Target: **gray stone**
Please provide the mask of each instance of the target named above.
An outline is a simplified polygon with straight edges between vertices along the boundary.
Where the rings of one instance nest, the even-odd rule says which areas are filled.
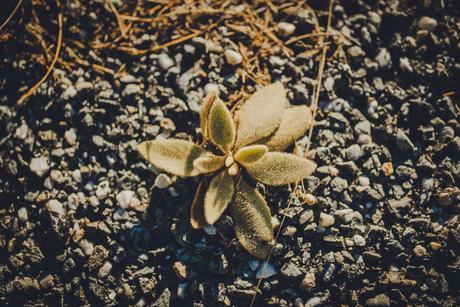
[[[348,188],[348,181],[340,177],[335,177],[330,183],[330,185],[333,191],[337,193],[341,193],[342,192]]]
[[[354,144],[350,146],[345,150],[345,153],[347,160],[355,161],[359,159],[362,155],[363,154],[361,148],[358,144]]]
[[[263,278],[261,279],[266,279],[277,274],[275,267],[270,263],[265,262],[261,262],[258,269],[256,273],[256,278],[258,279]]]

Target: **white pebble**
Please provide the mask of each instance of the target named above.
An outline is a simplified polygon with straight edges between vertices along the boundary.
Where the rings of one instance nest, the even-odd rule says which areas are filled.
[[[206,95],[210,93],[210,92],[214,92],[219,93],[219,86],[215,83],[209,83],[205,85],[204,90]]]
[[[46,174],[49,170],[50,168],[49,164],[48,159],[47,157],[42,156],[37,158],[32,158],[29,166],[31,171],[35,172],[39,177],[41,177]]]
[[[76,129],[71,128],[65,132],[64,137],[67,143],[72,146],[76,144],[77,136],[75,130]]]
[[[160,54],[158,58],[158,62],[161,68],[165,70],[166,70],[172,66],[174,65],[174,63],[172,59],[166,54],[162,53],[163,54]]]
[[[82,175],[80,170],[79,169],[75,169],[76,170],[72,171],[72,174],[71,175],[74,181],[78,182],[76,183],[81,183],[82,181]]]
[[[237,65],[241,63],[243,59],[243,58],[240,53],[230,49],[226,49],[224,54],[227,62],[231,65]]]
[[[52,199],[47,202],[46,207],[50,212],[54,212],[61,216],[65,215],[66,213],[66,211],[62,203],[59,201],[55,199]]]
[[[156,178],[154,182],[154,187],[156,187],[160,189],[164,189],[170,186],[172,182],[170,177],[167,175],[163,173],[160,173]]]
[[[281,36],[287,37],[291,35],[295,32],[296,28],[294,24],[286,22],[280,22],[278,25],[278,29]]]
[[[18,215],[19,220],[22,222],[24,222],[28,220],[28,212],[26,207],[21,207],[18,211],[17,213]]]
[[[111,189],[108,181],[103,181],[99,183],[95,193],[96,193],[96,195],[99,200],[103,200],[106,198],[107,198],[111,191]]]
[[[123,209],[128,209],[133,198],[134,194],[134,192],[130,190],[124,190],[117,194],[116,198],[118,206],[122,208]]]
[[[69,86],[69,87],[65,89],[63,93],[61,94],[61,98],[65,100],[69,100],[71,98],[75,97],[77,93],[77,92],[74,86]]]

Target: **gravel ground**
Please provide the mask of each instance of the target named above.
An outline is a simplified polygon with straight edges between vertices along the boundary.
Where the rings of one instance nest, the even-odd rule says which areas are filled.
[[[337,49],[341,54],[327,59],[310,153],[319,167],[305,182],[305,194],[293,195],[288,187],[263,189],[273,213],[279,220],[286,216],[277,245],[264,271],[262,263],[248,255],[233,238],[230,218],[222,218],[216,227],[193,231],[189,223],[189,208],[196,182],[156,173],[135,152],[134,147],[142,140],[170,137],[196,139],[200,104],[205,92],[217,87],[225,100],[247,83],[236,70],[242,59],[240,53],[224,52],[235,47],[228,39],[217,42],[198,36],[166,49],[135,58],[101,54],[105,63],[125,63],[125,74],[116,77],[83,68],[67,71],[58,64],[51,77],[23,107],[16,107],[17,91],[10,85],[19,80],[38,80],[41,75],[25,58],[9,56],[1,57],[0,99],[0,304],[16,305],[141,305],[247,306],[256,292],[257,278],[263,278],[255,305],[296,306],[339,305],[389,306],[393,305],[460,306],[460,223],[459,210],[460,156],[459,91],[460,79],[460,8],[448,0],[398,1],[355,1],[335,1],[331,26],[350,38]],[[280,47],[273,54],[259,59],[272,80],[285,83],[291,104],[311,104],[318,65],[316,57],[293,49],[294,55],[287,56]],[[302,8],[288,14],[273,15],[284,42],[312,28],[314,17]],[[212,31],[223,36],[230,30],[231,20],[227,20]],[[86,20],[83,16],[76,19],[92,28],[100,25],[101,19]],[[65,7],[71,16],[78,16],[78,8]],[[301,149],[310,141],[307,136],[297,143]],[[146,39],[142,33],[134,33],[134,40]]]

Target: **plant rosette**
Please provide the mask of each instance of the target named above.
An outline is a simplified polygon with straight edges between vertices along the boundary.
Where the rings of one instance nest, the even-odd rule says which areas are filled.
[[[271,186],[279,186],[302,180],[314,172],[316,165],[313,161],[288,153],[283,152],[299,138],[305,135],[312,123],[312,114],[308,106],[290,106],[286,94],[284,87],[281,83],[275,83],[257,90],[233,115],[224,103],[213,91],[204,99],[200,116],[200,124],[204,142],[200,145],[189,141],[177,139],[143,141],[137,148],[140,154],[159,170],[181,177],[203,176],[198,186],[191,208],[190,220],[193,228],[199,228],[213,224],[226,212],[231,216],[236,236],[243,247],[254,256],[263,259],[267,257],[274,240],[270,209],[263,197],[249,179]]]

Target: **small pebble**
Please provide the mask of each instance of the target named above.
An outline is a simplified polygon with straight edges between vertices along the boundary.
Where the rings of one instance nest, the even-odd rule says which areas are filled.
[[[363,154],[361,148],[358,144],[354,144],[350,146],[345,150],[345,153],[347,160],[355,161],[359,159],[362,155]]]
[[[357,234],[353,236],[353,240],[355,245],[359,247],[363,247],[366,246],[366,241],[361,235]]]
[[[39,282],[41,289],[45,289],[44,290],[48,289],[54,285],[54,279],[53,275],[49,274],[42,278]]]
[[[63,216],[66,215],[66,211],[62,203],[59,201],[55,199],[52,199],[47,202],[46,207],[50,212],[54,212],[58,214],[59,216]]]
[[[307,291],[309,291],[315,287],[316,285],[316,278],[314,273],[308,272],[304,277],[301,283],[300,284],[300,289]]]
[[[286,226],[283,230],[282,233],[282,234],[287,237],[293,237],[297,232],[297,228],[291,225]]]
[[[336,216],[342,221],[346,223],[350,222],[353,218],[354,214],[354,212],[352,209],[346,208],[348,209],[344,209],[336,210],[334,213],[335,217]]]
[[[138,84],[134,84],[130,83],[131,84],[127,84],[125,88],[123,90],[121,94],[123,95],[121,96],[128,96],[136,94],[141,92],[141,88]]]
[[[46,174],[49,170],[50,168],[49,164],[48,159],[47,157],[41,156],[42,157],[32,158],[29,166],[31,171],[35,173],[40,177],[41,177]]]
[[[294,24],[286,22],[280,22],[278,25],[278,29],[281,36],[285,37],[289,37],[290,36],[295,32],[296,28]]]
[[[311,206],[316,204],[317,203],[317,199],[316,198],[313,194],[309,193],[307,193],[301,196],[303,196],[303,201],[304,201],[306,205]]]
[[[390,162],[387,162],[383,163],[381,168],[383,172],[387,177],[392,175],[394,172],[394,170],[392,162],[388,161]]]
[[[335,223],[335,218],[331,215],[324,213],[320,213],[319,221],[319,225],[325,228],[327,228],[331,226]]]
[[[108,181],[103,181],[98,184],[95,194],[99,200],[103,200],[106,199],[111,192],[111,189]]]
[[[102,278],[107,276],[110,272],[112,268],[112,264],[108,261],[105,261],[103,265],[100,268],[98,274],[98,276]]]
[[[187,274],[187,269],[185,265],[182,262],[178,261],[173,264],[173,271],[175,272],[176,276],[182,279],[186,279],[188,275]]]
[[[266,279],[277,274],[275,267],[272,264],[264,262],[261,262],[258,269],[256,273],[256,278],[259,279]]]
[[[79,245],[85,255],[88,256],[92,255],[93,251],[94,251],[94,247],[92,243],[87,240],[81,240],[79,243]]]
[[[419,20],[418,25],[419,29],[423,30],[432,31],[437,27],[438,23],[436,19],[430,17],[424,16]]]
[[[299,223],[302,225],[312,220],[314,215],[312,210],[306,210],[300,215],[299,219]]]
[[[241,63],[243,59],[243,58],[240,53],[230,49],[226,49],[224,54],[227,62],[231,65],[237,65]]]
[[[21,222],[26,222],[28,219],[28,211],[26,207],[21,207],[18,211],[17,213],[18,217]]]
[[[61,95],[61,98],[64,100],[68,100],[76,96],[77,92],[77,91],[74,86],[68,86]]]
[[[387,67],[391,66],[391,55],[386,48],[381,48],[375,59],[376,61],[379,65],[379,67],[384,68],[389,68]]]
[[[399,60],[399,64],[401,71],[408,73],[412,72],[413,70],[413,69],[410,63],[408,58],[406,57],[401,57]]]
[[[359,135],[363,134],[370,135],[371,133],[371,125],[369,121],[361,121],[357,123],[354,128],[355,133]]]
[[[68,130],[64,133],[64,138],[68,144],[72,146],[76,144],[77,136],[75,131],[76,130],[72,128]]]
[[[82,175],[80,170],[78,169],[74,169],[76,170],[73,170],[71,174],[72,178],[75,182],[80,183],[82,182]]]
[[[154,182],[154,187],[156,187],[160,189],[164,189],[170,186],[172,182],[170,177],[167,174],[161,173],[156,178]]]
[[[413,250],[414,254],[418,257],[424,257],[427,255],[427,251],[426,248],[421,245],[416,245]]]
[[[123,209],[128,209],[133,198],[134,194],[134,192],[129,190],[124,190],[117,194],[116,199],[118,206],[122,208]]]
[[[174,61],[166,54],[165,53],[161,53],[158,58],[158,62],[160,66],[163,70],[167,70],[168,69],[174,65]]]

